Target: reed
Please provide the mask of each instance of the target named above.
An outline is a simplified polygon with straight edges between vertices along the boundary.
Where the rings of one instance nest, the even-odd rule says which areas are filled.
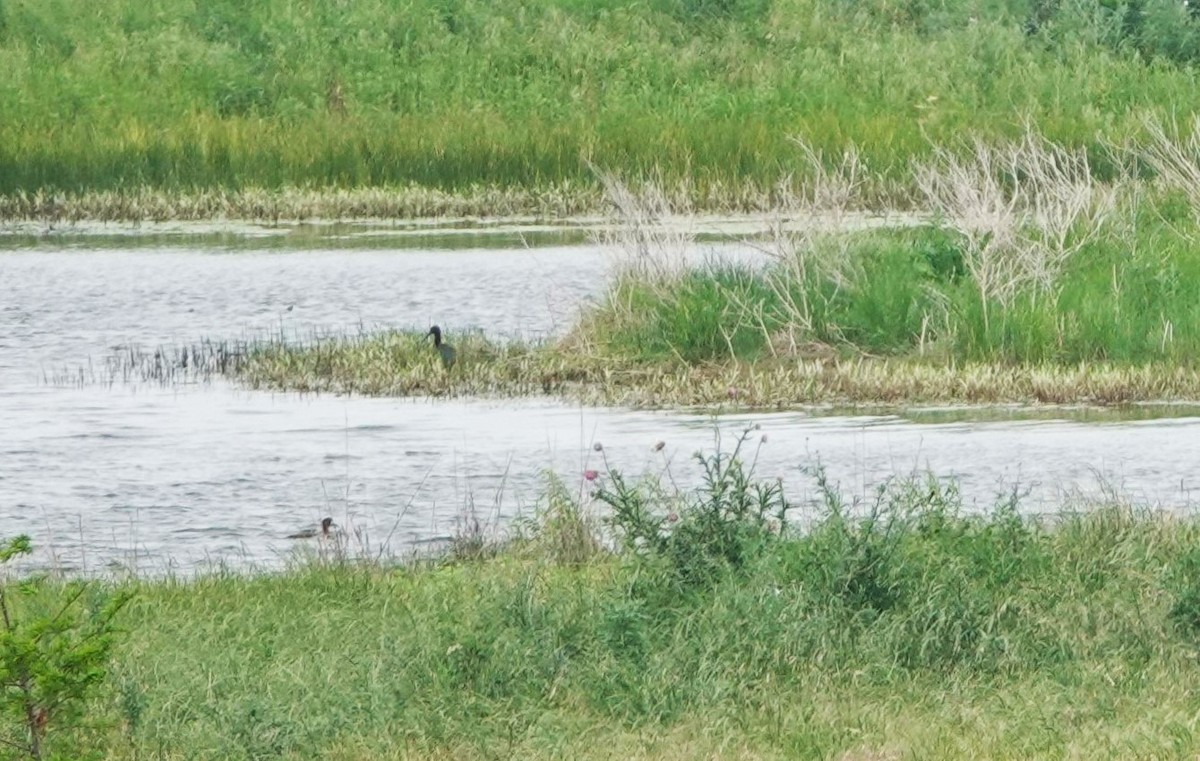
[[[804,359],[900,359],[905,365],[990,363],[999,367],[1160,365],[1190,368],[1197,353],[1195,311],[1177,283],[1200,275],[1195,249],[1197,207],[1187,179],[1195,174],[1195,137],[1162,137],[1152,146],[1128,145],[1111,150],[1127,165],[1158,162],[1160,177],[1148,184],[1131,170],[1099,183],[1087,156],[1031,134],[994,145],[977,143],[969,160],[944,152],[914,168],[927,199],[928,222],[904,229],[856,230],[848,212],[860,204],[858,164],[851,154],[841,171],[811,185],[808,194],[791,198],[771,236],[747,243],[765,252],[761,266],[716,263],[696,268],[679,267],[680,253],[696,245],[680,228],[662,224],[674,211],[655,194],[646,195],[611,241],[626,253],[605,300],[583,318],[567,339],[581,350],[645,362],[696,364]],[[789,217],[826,219],[826,225],[783,225]]]
[[[248,220],[275,222],[281,221],[490,217],[533,217],[561,219],[603,211],[603,195],[596,188],[568,182],[532,188],[473,185],[449,190],[413,185],[391,187],[323,188],[278,187],[272,188],[161,189],[143,185],[133,189],[70,191],[37,190],[30,192],[20,190],[0,197],[0,220],[12,222],[153,221]]]

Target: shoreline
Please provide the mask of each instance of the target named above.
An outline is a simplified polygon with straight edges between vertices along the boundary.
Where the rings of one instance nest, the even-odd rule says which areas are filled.
[[[628,222],[607,203],[599,203],[580,212],[560,214],[550,210],[479,210],[475,213],[411,214],[339,215],[333,203],[320,215],[293,208],[292,213],[277,215],[215,211],[212,215],[186,213],[162,215],[149,211],[142,215],[112,215],[83,208],[57,213],[12,214],[6,203],[11,198],[0,196],[0,240],[17,237],[196,236],[241,236],[248,239],[310,234],[314,237],[338,236],[418,238],[435,236],[512,234],[517,235],[572,233],[595,236],[618,233],[628,228]],[[763,235],[774,231],[795,232],[803,230],[858,231],[877,229],[903,229],[933,222],[934,215],[927,211],[889,208],[824,211],[782,206],[751,210],[713,208],[686,210],[658,215],[647,221],[663,234],[684,233],[701,237],[732,238]]]
[[[261,735],[276,743],[262,754],[288,758],[481,758],[503,743],[523,758],[664,758],[711,756],[793,757],[801,743],[828,758],[897,759],[904,747],[923,758],[985,757],[1010,750],[1025,735],[1043,747],[1103,757],[1168,748],[1177,735],[1143,732],[1148,701],[1159,724],[1190,715],[1186,678],[1194,669],[1196,633],[1196,521],[1112,501],[1067,506],[1049,518],[1019,517],[1002,501],[982,513],[967,510],[954,487],[922,482],[892,484],[873,515],[851,516],[829,491],[827,512],[804,531],[786,529],[770,515],[724,513],[705,524],[712,502],[727,508],[757,493],[737,472],[679,503],[647,486],[645,528],[626,516],[624,530],[650,532],[651,549],[605,548],[588,505],[566,493],[550,494],[536,521],[504,543],[468,533],[440,561],[399,566],[325,553],[275,574],[216,573],[189,578],[99,580],[100,593],[131,595],[113,644],[109,679],[95,690],[88,724],[56,723],[47,737],[64,757],[100,747],[112,759],[174,757],[184,749],[221,759]],[[1095,706],[1065,725],[1045,721],[1047,705]],[[736,549],[728,561],[714,555],[717,537]],[[621,749],[597,748],[597,735]]]

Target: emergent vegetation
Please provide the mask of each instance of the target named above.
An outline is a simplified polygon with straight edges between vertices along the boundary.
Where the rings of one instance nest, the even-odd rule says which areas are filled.
[[[609,175],[602,175],[619,224],[606,242],[624,256],[605,295],[560,339],[538,345],[496,344],[474,335],[463,344],[455,373],[436,372],[432,356],[406,333],[344,337],[289,344],[274,341],[252,348],[228,370],[255,386],[381,394],[559,393],[602,402],[642,405],[717,403],[768,406],[818,402],[1023,401],[1100,403],[1200,398],[1200,311],[1191,285],[1200,281],[1200,133],[1173,132],[1149,122],[1154,140],[1138,148],[1112,149],[1127,166],[1153,166],[1156,180],[1140,180],[1132,167],[1108,181],[1098,181],[1086,153],[1046,142],[1031,131],[1013,142],[975,145],[969,159],[942,150],[913,168],[928,211],[899,227],[864,229],[853,213],[873,177],[853,152],[830,167],[809,151],[813,178],[804,195],[792,196],[772,235],[747,241],[761,252],[755,262],[695,261],[696,240],[679,220],[687,215],[653,186],[636,193]]]

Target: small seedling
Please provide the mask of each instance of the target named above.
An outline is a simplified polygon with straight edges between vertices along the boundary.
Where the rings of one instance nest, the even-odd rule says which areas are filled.
[[[33,759],[45,758],[48,731],[53,727],[69,727],[80,718],[92,693],[104,680],[115,629],[114,618],[133,596],[128,592],[108,593],[84,581],[58,583],[40,575],[20,579],[0,578],[0,714],[21,728],[0,737],[1,743]],[[30,537],[22,535],[0,544],[0,565],[31,552]]]

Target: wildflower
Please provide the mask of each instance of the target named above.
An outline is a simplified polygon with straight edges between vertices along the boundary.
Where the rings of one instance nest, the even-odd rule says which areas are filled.
[[[728,388],[727,394],[729,398],[733,399],[737,398],[739,392],[737,388],[732,386]]]
[[[673,524],[679,521],[679,517],[678,512],[672,511],[667,514],[666,519],[668,523]]]
[[[761,437],[760,441],[765,444],[768,440],[768,436],[764,433]]]
[[[603,451],[603,447],[602,443],[598,442],[596,442],[593,446],[593,450],[599,452]]]
[[[585,479],[590,482],[594,481],[598,478],[599,474],[595,469],[589,469],[584,471],[583,475]]]
[[[661,451],[665,446],[665,441],[658,441],[654,446],[653,451]]]
[[[753,427],[754,430],[761,430],[761,423],[755,423]]]

